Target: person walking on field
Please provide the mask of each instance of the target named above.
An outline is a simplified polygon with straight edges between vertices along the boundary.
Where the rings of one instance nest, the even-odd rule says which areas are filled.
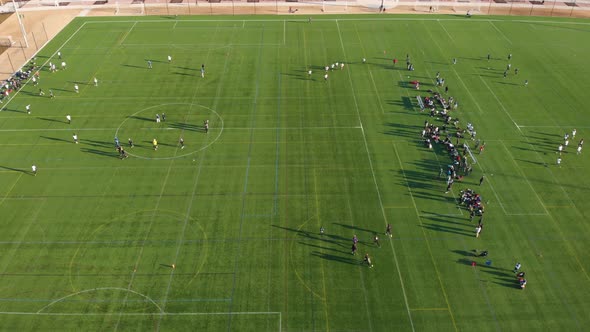
[[[390,223],[388,223],[386,227],[386,229],[385,234],[391,238],[392,236],[392,227]]]
[[[367,264],[369,268],[373,268],[373,266],[371,258],[367,252],[364,257],[363,262],[367,263]]]

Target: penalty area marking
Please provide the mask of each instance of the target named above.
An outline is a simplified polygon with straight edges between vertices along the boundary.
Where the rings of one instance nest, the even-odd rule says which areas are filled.
[[[107,290],[113,290],[129,292],[142,297],[146,299],[152,303],[159,311],[159,313],[151,313],[154,314],[161,314],[165,312],[162,309],[154,300],[147,296],[141,293],[134,291],[130,289],[117,287],[103,287],[101,288],[96,288],[88,289],[76,292],[60,298],[53,301],[43,307],[36,312],[31,314],[51,314],[49,313],[43,313],[44,310],[68,298],[82,294],[92,292]]]

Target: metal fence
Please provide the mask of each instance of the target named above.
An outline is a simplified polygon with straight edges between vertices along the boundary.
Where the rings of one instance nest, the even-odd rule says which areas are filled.
[[[0,24],[0,40],[7,41],[9,36],[15,43],[0,54],[0,79],[5,79],[24,65],[41,48],[76,16],[107,16],[168,15],[288,15],[309,17],[322,14],[371,13],[378,15],[387,15],[391,13],[434,13],[445,14],[543,16],[570,17],[590,17],[590,0],[555,1],[533,0],[524,1],[496,0],[410,1],[388,0],[357,0],[353,1],[341,0],[303,1],[294,0],[282,1],[260,0],[102,0],[30,0],[24,1],[8,0],[0,0],[0,12],[10,16]]]

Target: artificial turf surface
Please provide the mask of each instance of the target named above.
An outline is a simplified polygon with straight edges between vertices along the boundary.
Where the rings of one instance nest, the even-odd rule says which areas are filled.
[[[240,17],[78,18],[38,54],[37,64],[62,63],[55,55],[60,49],[68,68],[54,73],[42,68],[39,88],[28,84],[9,102],[4,102],[0,116],[0,302],[1,330],[384,331],[584,331],[590,321],[589,233],[588,151],[576,156],[574,149],[590,128],[585,95],[590,89],[588,60],[590,27],[588,21],[474,17],[470,19],[442,16],[322,16],[309,23],[304,18]],[[450,163],[449,155],[437,144],[433,150],[425,148],[420,136],[425,119],[441,126],[442,122],[419,111],[415,97],[428,95],[438,71],[460,105],[452,114],[463,128],[470,121],[486,145],[471,174],[447,193],[438,169]],[[456,197],[463,188],[472,188],[482,195],[486,208],[483,233],[477,240],[467,211],[456,206]],[[558,168],[556,150],[565,132],[578,129]],[[519,261],[529,283],[525,290],[519,289],[512,267]],[[113,145],[116,135],[131,156],[120,161]],[[323,80],[323,66],[336,62],[347,64]],[[518,74],[502,78],[509,52]],[[360,238],[359,256],[349,254],[353,234]],[[373,257],[374,269],[361,264],[365,252]],[[393,239],[383,236],[386,223],[393,224]],[[487,258],[473,258],[473,250],[489,250]],[[371,242],[375,232],[381,234],[381,249]],[[404,69],[408,53],[416,71]],[[165,113],[167,121],[157,124],[154,115]],[[412,80],[421,81],[421,91],[412,89]],[[202,132],[205,119],[210,121],[209,133]],[[39,170],[35,177],[28,171],[34,163]],[[154,137],[159,141],[158,151],[151,148]],[[72,134],[77,133],[81,144],[73,144]],[[205,78],[200,78],[200,65],[205,64]],[[127,138],[133,138],[136,147],[127,147]],[[477,185],[482,174],[487,175],[482,187]],[[186,148],[180,149],[179,138],[184,137]]]

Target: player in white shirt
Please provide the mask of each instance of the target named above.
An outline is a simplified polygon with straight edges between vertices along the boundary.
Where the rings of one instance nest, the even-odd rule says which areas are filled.
[[[69,114],[65,116],[67,117],[66,118],[68,122],[68,124],[71,124],[71,116]]]
[[[78,136],[75,132],[73,135],[74,136],[72,136],[75,143],[76,144],[78,144],[79,143]]]
[[[74,87],[75,92],[78,93],[79,93],[79,88],[78,84],[75,84]]]
[[[36,165],[33,165],[31,166],[32,172],[34,175],[35,177],[37,174],[37,169]]]
[[[94,82],[94,86],[98,86],[98,80],[95,76],[93,80]]]
[[[328,78],[328,74],[326,73],[324,76],[324,79],[327,83]]]
[[[65,70],[67,68],[66,63],[67,62],[63,61],[62,60],[61,65],[62,70]]]
[[[27,104],[25,108],[26,108],[26,110],[27,114],[31,114],[30,106],[32,105],[28,104]]]
[[[172,58],[169,54],[167,58],[167,59],[169,63],[172,61]]]

